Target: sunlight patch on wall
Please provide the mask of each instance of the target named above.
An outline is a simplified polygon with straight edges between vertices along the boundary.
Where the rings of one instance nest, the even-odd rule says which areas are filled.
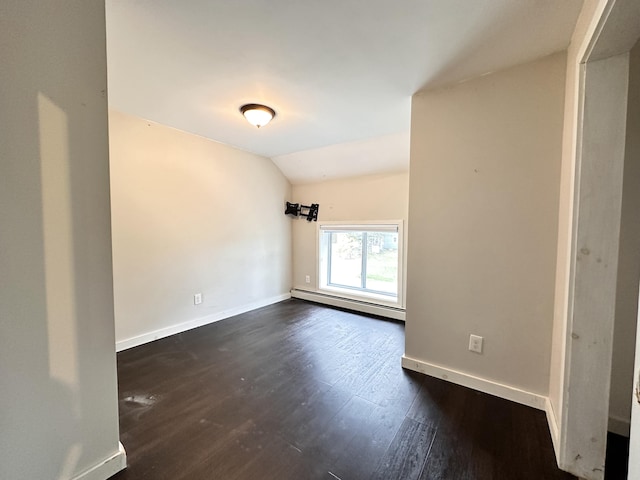
[[[69,386],[73,391],[77,391],[78,379],[76,324],[74,263],[73,250],[70,166],[68,121],[66,113],[42,93],[38,93],[38,102],[42,195],[45,270],[50,376]]]

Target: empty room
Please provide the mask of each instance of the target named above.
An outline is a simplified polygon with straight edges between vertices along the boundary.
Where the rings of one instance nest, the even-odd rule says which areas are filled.
[[[640,479],[640,406],[636,333],[640,276],[640,231],[636,219],[640,188],[640,5],[637,0],[461,0],[316,2],[283,0],[133,0],[5,0],[0,3],[0,58],[2,65],[0,152],[0,478],[9,480],[266,479],[476,479]]]

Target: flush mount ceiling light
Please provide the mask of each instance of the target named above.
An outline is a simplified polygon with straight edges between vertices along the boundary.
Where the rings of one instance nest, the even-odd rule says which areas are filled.
[[[259,104],[247,104],[240,107],[240,112],[242,113],[249,123],[259,128],[269,123],[275,115],[275,111],[271,108],[267,106]]]

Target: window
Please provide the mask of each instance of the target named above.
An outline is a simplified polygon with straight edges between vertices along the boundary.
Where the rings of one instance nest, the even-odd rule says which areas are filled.
[[[401,273],[402,257],[401,222],[383,222],[375,224],[321,224],[319,228],[319,253],[320,289],[350,297],[365,297],[369,301],[373,300],[379,303],[399,305],[401,296]]]

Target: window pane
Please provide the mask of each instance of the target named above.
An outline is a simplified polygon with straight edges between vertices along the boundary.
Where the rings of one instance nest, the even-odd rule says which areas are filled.
[[[399,266],[398,262],[402,255],[402,247],[399,243],[402,234],[399,230],[400,225],[393,228],[394,224],[388,223],[392,227],[384,228],[388,224],[372,225],[370,231],[365,228],[370,225],[362,225],[362,230],[358,229],[359,225],[349,225],[337,224],[335,230],[328,226],[321,225],[319,241],[319,289],[326,289],[335,295],[338,291],[347,296],[365,297],[375,302],[397,302],[401,291]]]
[[[357,288],[361,288],[362,284],[362,277],[361,273],[362,261],[362,232],[332,232],[329,246],[330,250],[330,261],[329,268],[328,283],[332,285],[339,285]]]
[[[398,280],[397,276],[398,270],[398,233],[385,233],[368,232],[367,238],[366,290],[368,290],[397,295],[397,290]]]

